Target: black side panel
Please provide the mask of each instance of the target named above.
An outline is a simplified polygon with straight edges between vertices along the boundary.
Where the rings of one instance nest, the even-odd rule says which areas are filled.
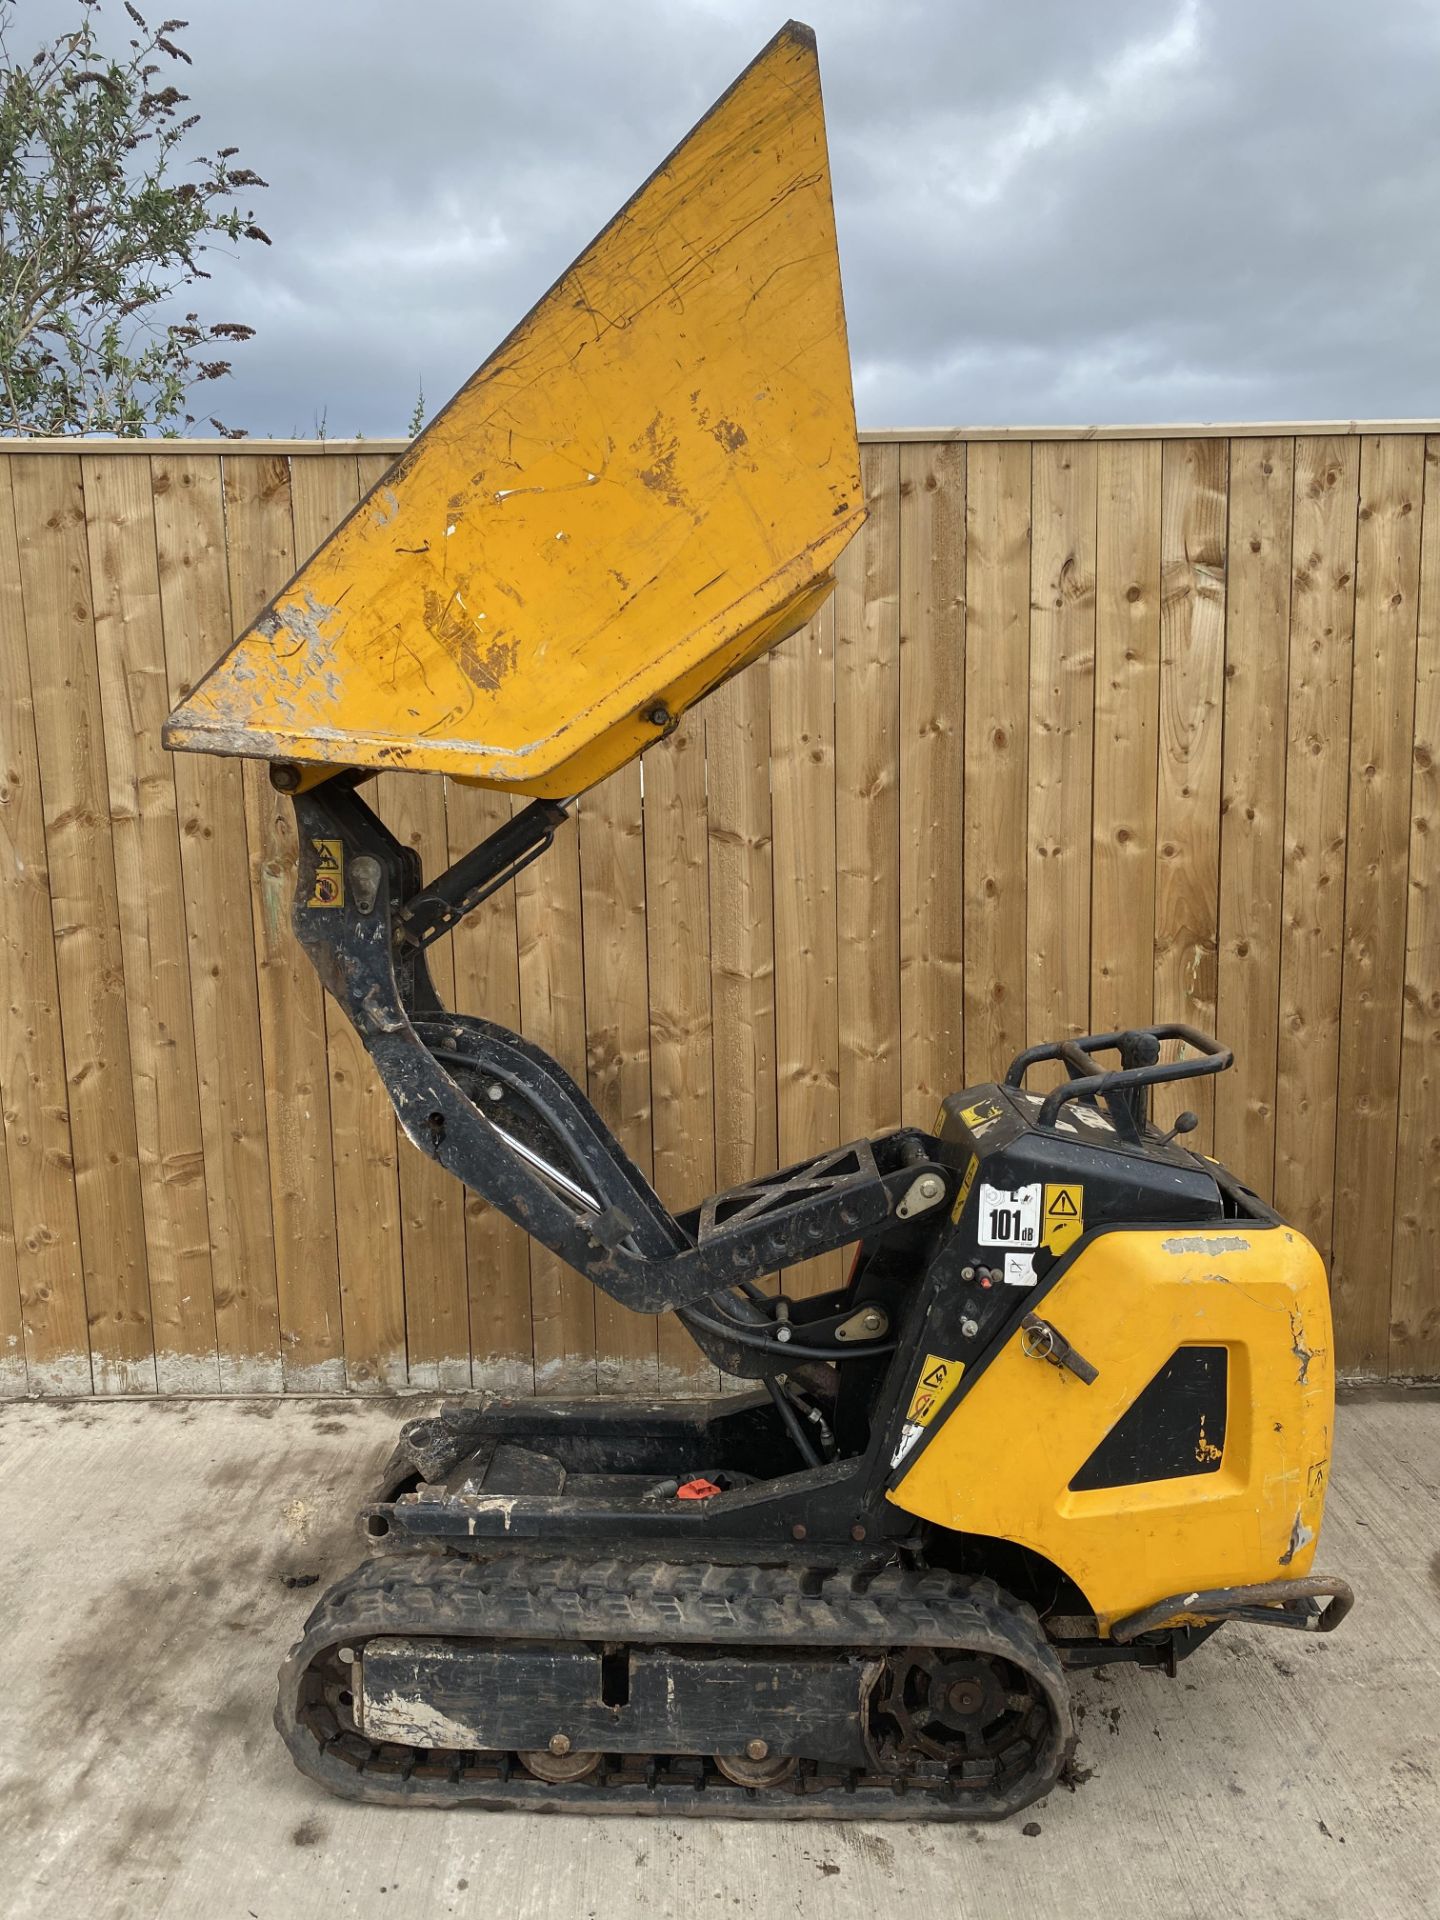
[[[1221,1465],[1225,1439],[1228,1378],[1228,1350],[1223,1346],[1187,1346],[1178,1348],[1069,1482],[1070,1490],[1083,1491],[1212,1473]]]

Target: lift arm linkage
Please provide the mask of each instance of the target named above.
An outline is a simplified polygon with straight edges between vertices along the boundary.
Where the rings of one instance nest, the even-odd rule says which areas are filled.
[[[300,855],[294,919],[298,939],[359,1034],[413,1143],[620,1303],[637,1311],[679,1310],[778,1269],[849,1244],[888,1218],[918,1178],[933,1173],[949,1198],[954,1175],[934,1158],[931,1137],[909,1128],[842,1147],[710,1198],[679,1217],[670,1213],[577,1085],[548,1054],[501,1026],[443,1008],[429,974],[423,948],[549,843],[564,809],[547,802],[508,823],[427,889],[422,884],[418,858],[395,839],[355,791],[355,778],[343,776],[294,797]]]

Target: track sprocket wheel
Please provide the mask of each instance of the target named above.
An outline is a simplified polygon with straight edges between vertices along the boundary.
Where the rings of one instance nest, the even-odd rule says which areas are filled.
[[[1000,1780],[1017,1777],[1030,1768],[1052,1734],[1053,1706],[1034,1675],[1015,1662],[994,1652],[912,1647],[890,1654],[870,1701],[871,1732],[885,1764],[900,1771],[918,1762],[933,1761],[964,1778],[995,1777]]]

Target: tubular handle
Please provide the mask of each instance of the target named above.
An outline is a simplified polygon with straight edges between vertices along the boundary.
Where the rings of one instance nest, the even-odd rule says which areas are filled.
[[[1274,1624],[1293,1624],[1280,1613],[1306,1601],[1327,1598],[1329,1604],[1317,1613],[1301,1619],[1308,1631],[1327,1633],[1334,1630],[1354,1606],[1354,1592],[1348,1582],[1337,1576],[1322,1575],[1264,1583],[1259,1585],[1194,1591],[1169,1597],[1113,1623],[1110,1637],[1121,1645],[1133,1642],[1139,1635],[1164,1627],[1181,1613],[1220,1619],[1239,1617],[1254,1621],[1260,1609],[1274,1609]],[[1269,1624],[1261,1617],[1258,1623]]]
[[[1071,1077],[1047,1095],[1036,1118],[1040,1127],[1053,1127],[1063,1106],[1075,1100],[1104,1098],[1116,1123],[1131,1136],[1139,1134],[1134,1114],[1124,1100],[1112,1098],[1159,1083],[1217,1074],[1233,1065],[1233,1051],[1202,1031],[1184,1022],[1170,1022],[1147,1027],[1065,1040],[1027,1049],[1016,1056],[1006,1075],[1005,1084],[1019,1089],[1030,1066],[1044,1060],[1059,1060]],[[1122,1058],[1136,1050],[1136,1042],[1150,1040],[1158,1050],[1159,1042],[1174,1038],[1195,1049],[1195,1058],[1164,1063],[1152,1058],[1150,1063],[1097,1072],[1094,1054],[1120,1050]]]

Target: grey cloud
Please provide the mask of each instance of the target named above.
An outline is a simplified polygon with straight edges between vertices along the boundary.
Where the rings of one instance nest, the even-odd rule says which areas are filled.
[[[1440,189],[1440,15],[1430,0],[1395,0],[1383,9],[1349,0],[1011,0],[821,1],[808,12],[820,38],[859,409],[864,425],[1440,414],[1440,385],[1431,344],[1440,292],[1436,212]],[[231,380],[207,395],[221,416],[256,433],[310,431],[322,413],[330,433],[402,431],[421,379],[433,409],[462,381],[780,23],[778,13],[748,0],[535,1],[529,8],[439,0],[409,8],[366,0],[206,0],[192,7],[190,85],[213,143],[234,141],[272,184],[260,215],[276,244],[219,264],[206,306],[259,328]]]

